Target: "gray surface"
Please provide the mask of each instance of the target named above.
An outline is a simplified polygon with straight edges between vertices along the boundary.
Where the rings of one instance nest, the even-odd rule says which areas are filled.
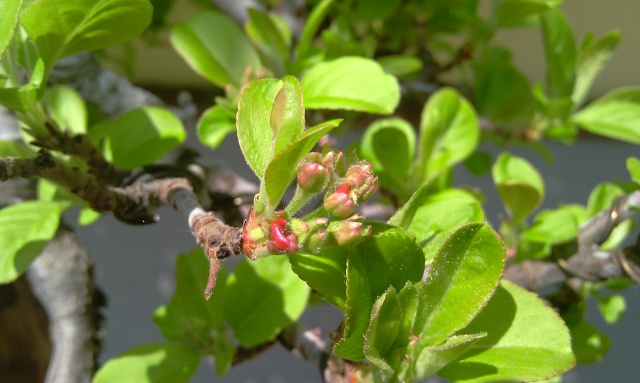
[[[106,346],[102,355],[103,361],[142,343],[162,341],[162,337],[151,319],[153,311],[160,305],[168,302],[174,286],[174,260],[177,253],[192,250],[194,241],[181,218],[168,208],[159,212],[162,218],[160,224],[144,227],[127,226],[106,215],[92,226],[78,228],[79,238],[89,250],[96,262],[97,281],[108,297]],[[530,159],[542,173],[546,183],[547,195],[543,207],[554,207],[561,203],[586,203],[590,191],[601,181],[628,180],[625,163],[627,157],[638,154],[637,147],[606,141],[587,139],[572,147],[552,145],[556,163],[548,164],[534,152],[518,150],[518,154]],[[599,364],[578,367],[566,375],[564,382],[635,382],[640,375],[640,365],[632,360],[633,355],[640,355],[640,334],[636,321],[640,314],[640,295],[635,287],[626,293],[628,310],[617,325],[611,326],[603,323],[593,301],[589,304],[588,320],[611,337],[612,343],[611,351]],[[216,378],[211,361],[204,362],[192,382],[321,382],[319,374],[312,366],[296,358],[277,346],[251,362],[240,365],[223,378]],[[476,178],[467,176],[461,171],[456,183],[477,186],[486,193],[487,216],[495,223],[501,208],[489,177]],[[235,168],[246,176],[250,174],[236,144],[229,138],[220,150],[210,153],[211,157]],[[340,314],[334,309],[315,309],[304,317],[305,322],[331,329],[340,321]]]

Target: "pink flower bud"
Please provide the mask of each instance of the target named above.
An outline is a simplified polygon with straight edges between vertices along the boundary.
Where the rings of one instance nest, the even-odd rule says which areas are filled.
[[[350,220],[344,220],[334,223],[330,229],[331,233],[338,245],[352,245],[357,243],[372,232],[371,226],[366,226],[361,222]]]
[[[305,242],[305,249],[311,253],[315,253],[319,251],[327,238],[327,234],[326,230],[320,230],[310,235]]]
[[[354,192],[358,198],[358,202],[366,201],[373,194],[377,187],[378,182],[377,177],[374,176],[373,169],[370,163],[366,161],[360,161],[359,164],[351,166],[346,172],[345,179],[354,185]]]
[[[328,193],[325,195],[324,206],[328,213],[340,218],[346,218],[352,215],[355,210],[355,200],[351,194],[351,186],[347,183],[345,183],[340,186],[332,193]]]
[[[280,216],[274,219],[270,225],[271,240],[267,242],[268,249],[282,253],[292,253],[298,250],[297,237],[292,233],[284,229],[287,223],[284,217]]]
[[[319,193],[325,188],[328,182],[328,177],[327,170],[324,166],[314,162],[308,162],[302,163],[298,166],[298,171],[297,182],[301,189],[310,193]]]
[[[333,151],[329,151],[322,160],[322,164],[332,172],[336,174],[340,177],[344,176],[347,169],[347,165],[345,157],[342,151],[337,152]]]

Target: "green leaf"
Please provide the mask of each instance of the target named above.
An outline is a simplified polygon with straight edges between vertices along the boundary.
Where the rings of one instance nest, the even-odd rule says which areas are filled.
[[[18,278],[28,267],[31,263],[40,253],[48,242],[55,234],[59,225],[61,212],[69,205],[55,202],[43,201],[28,201],[0,209],[0,283],[8,283]]]
[[[611,346],[611,343],[609,339],[605,334],[598,331],[595,327],[584,321],[580,321],[574,324],[569,324],[569,328],[571,332],[571,337],[573,344],[573,348],[577,363],[584,364],[594,363],[600,360],[609,350]]]
[[[580,105],[586,97],[591,86],[596,77],[609,60],[620,41],[620,33],[612,30],[596,41],[593,34],[589,33],[584,38],[579,51],[576,73],[576,82],[572,97],[575,105]]]
[[[425,183],[417,189],[411,196],[407,202],[401,207],[396,212],[389,220],[387,223],[407,230],[418,208],[421,207],[429,196],[434,193],[432,185],[427,183]]]
[[[197,133],[200,140],[203,144],[212,149],[216,149],[222,142],[225,137],[236,130],[234,118],[228,115],[226,109],[218,105],[216,105],[207,109],[200,118],[197,125]]]
[[[607,323],[612,324],[616,324],[626,309],[626,303],[625,298],[621,295],[616,294],[612,296],[606,297],[598,297],[598,307],[603,317]]]
[[[237,265],[233,273],[228,279],[225,293],[227,297],[235,297],[225,299],[223,309],[225,318],[234,330],[236,338],[245,346],[257,345],[274,339],[281,330],[299,318],[305,308],[310,291],[307,285],[292,272],[286,257],[282,256],[271,256],[254,261],[244,260]]]
[[[0,0],[0,8],[2,11],[0,14],[0,58],[2,58],[4,51],[9,45],[13,37],[15,28],[18,24],[20,9],[22,4],[22,0]]]
[[[45,90],[43,99],[47,112],[56,123],[61,130],[68,133],[72,136],[78,134],[84,134],[87,130],[87,111],[83,98],[74,90],[64,85],[55,85]]]
[[[344,248],[336,246],[330,247],[323,247],[318,254],[305,253],[299,252],[289,255],[289,260],[292,270],[297,274],[299,278],[305,281],[309,287],[321,295],[324,299],[340,308],[344,309],[346,298],[346,276],[347,254]]]
[[[200,356],[197,352],[182,344],[176,343],[150,343],[132,349],[110,360],[100,368],[94,378],[92,383],[109,383],[113,382],[128,383],[186,383],[196,370],[200,362]]]
[[[260,66],[260,58],[243,33],[241,29],[234,21],[224,14],[210,11],[201,11],[194,15],[185,23],[174,26],[171,32],[171,42],[175,49],[196,72],[219,87],[223,87],[230,84],[238,88],[246,71],[249,67],[255,72]]]
[[[575,83],[577,58],[576,45],[572,31],[561,11],[557,9],[551,9],[541,14],[540,18],[543,43],[545,54],[547,69],[546,79],[550,97],[553,98],[561,98],[571,96],[573,92]]]
[[[304,97],[304,101],[306,109],[342,109],[381,114],[389,114],[393,112],[398,104],[400,97],[399,86],[395,77],[385,73],[381,66],[373,60],[360,57],[343,57],[335,60],[318,64],[314,66],[305,73],[301,81]]]
[[[465,159],[464,164],[467,169],[472,175],[479,176],[485,175],[491,171],[493,160],[491,154],[483,151],[475,150],[470,156]]]
[[[37,45],[39,53],[49,68],[53,66],[57,60],[66,56],[89,50],[96,50],[127,41],[143,32],[151,22],[152,6],[148,0],[80,0],[70,2],[55,0],[37,0],[24,12],[21,22]]]
[[[441,369],[456,359],[474,345],[481,339],[487,336],[486,332],[478,334],[471,334],[455,335],[447,339],[443,344],[426,348],[422,350],[416,362],[415,371],[415,377],[418,379],[425,379],[433,375]]]
[[[287,76],[282,79],[282,87],[278,92],[275,98],[271,112],[270,119],[271,127],[273,131],[272,156],[277,156],[287,146],[299,137],[305,129],[305,114],[302,97],[302,92],[298,80],[292,76]]]
[[[590,194],[587,206],[586,214],[588,218],[592,217],[606,209],[610,209],[616,197],[624,194],[624,190],[619,186],[615,184],[607,182],[604,182],[597,185]]]
[[[186,134],[181,122],[173,113],[166,109],[153,106],[149,106],[130,111],[113,120],[103,121],[90,129],[90,134],[95,142],[103,141],[105,156],[117,167],[129,169],[152,163],[184,141]]]
[[[402,288],[407,281],[417,282],[422,278],[424,266],[424,256],[413,240],[401,229],[380,223],[366,222],[373,226],[373,233],[365,238],[365,240],[347,252],[346,294],[345,321],[344,337],[334,345],[334,353],[340,357],[352,360],[361,360],[365,358],[363,350],[364,342],[363,335],[367,329],[375,300],[391,286],[398,290]]]
[[[465,329],[465,333],[488,333],[487,337],[480,339],[459,359],[440,370],[439,375],[452,382],[474,383],[479,382],[516,382],[546,379],[569,370],[575,364],[569,333],[564,323],[556,312],[533,294],[507,281],[503,281],[485,308]]]
[[[455,229],[464,224],[471,222],[484,222],[484,213],[478,200],[470,193],[460,189],[448,189],[425,198],[421,207],[416,210],[407,231],[415,237],[418,244],[425,254],[426,262],[430,262],[436,254],[438,250],[443,243]]]
[[[451,166],[463,160],[473,152],[478,144],[480,132],[475,112],[471,104],[460,96],[457,91],[451,88],[441,88],[430,97],[422,112],[420,126],[420,141],[418,149],[418,162],[422,168],[421,179],[426,180],[431,180]]]
[[[369,160],[373,167],[374,171],[379,177],[381,186],[394,190],[405,187],[407,177],[415,155],[416,137],[413,127],[403,119],[397,118],[387,118],[374,121],[366,130],[361,143],[360,152],[363,158]]]
[[[239,144],[246,160],[249,165],[260,179],[264,177],[266,169],[271,157],[270,148],[272,147],[273,131],[270,124],[270,117],[276,96],[282,85],[282,81],[274,79],[263,79],[252,83],[243,90],[238,103],[238,111],[236,124]]]
[[[420,302],[416,319],[413,326],[414,335],[422,334],[422,343],[432,346],[440,344],[457,331],[465,327],[487,303],[501,279],[505,256],[503,245],[496,233],[485,223],[469,223],[458,228],[446,239],[433,261],[424,285],[419,286],[418,291]],[[484,332],[483,330],[467,332],[472,333]]]
[[[498,124],[503,124],[509,126],[518,127],[529,122],[533,117],[535,104],[529,81],[512,63],[510,53],[507,49],[499,47],[493,47],[484,52],[477,60],[474,66],[476,76],[475,103],[479,114],[488,118]],[[519,106],[514,108],[514,104]]]
[[[377,61],[382,67],[386,73],[399,77],[409,75],[420,71],[423,67],[423,62],[418,57],[407,55],[392,55],[376,58]]]
[[[0,157],[7,157],[28,158],[36,156],[36,152],[26,145],[23,141],[11,140],[0,140]]]
[[[637,183],[640,183],[640,160],[634,157],[629,157],[626,162],[626,165],[628,170],[630,174],[631,179]]]
[[[523,158],[512,155],[508,153],[502,153],[496,160],[492,170],[494,183],[498,192],[514,222],[519,223],[528,215],[536,209],[544,197],[544,184],[540,175],[534,167],[527,161]]]
[[[34,109],[37,101],[41,98],[44,91],[43,83],[45,80],[45,66],[44,61],[40,58],[36,58],[36,60],[29,77],[29,81],[27,84],[19,86],[3,88],[0,89],[0,103],[11,109],[19,111],[25,111]]]
[[[269,163],[266,170],[264,178],[264,183],[267,196],[268,206],[267,211],[271,211],[276,208],[287,188],[296,175],[298,164],[303,157],[314,147],[320,138],[336,127],[342,120],[331,120],[318,125],[310,129],[278,153]]]
[[[285,65],[289,60],[289,53],[291,41],[291,31],[285,21],[275,14],[271,13],[263,12],[253,8],[248,8],[249,20],[244,27],[247,35],[255,45],[265,58],[265,62],[268,63],[270,68],[282,75],[285,73]]]
[[[562,0],[502,0],[496,2],[495,10],[494,11],[497,21],[497,25],[501,27],[508,27],[519,26],[526,22],[526,20],[533,16],[537,15],[546,10],[554,8],[563,3]]]
[[[521,233],[522,240],[544,243],[545,244],[558,244],[566,242],[576,237],[580,226],[587,218],[585,208],[579,205],[566,205],[554,210],[545,210],[536,215],[532,226],[528,228]]]
[[[366,20],[383,19],[389,17],[395,13],[401,4],[401,0],[361,0],[357,2],[354,13],[357,20]]]
[[[298,42],[295,54],[295,56],[299,62],[304,60],[307,56],[310,48],[312,40],[335,2],[335,0],[323,0],[316,4],[310,13],[305,23]]]
[[[573,115],[572,120],[573,122],[589,132],[611,138],[636,144],[640,144],[640,88],[621,88],[610,92],[600,99],[590,104],[585,108]]]

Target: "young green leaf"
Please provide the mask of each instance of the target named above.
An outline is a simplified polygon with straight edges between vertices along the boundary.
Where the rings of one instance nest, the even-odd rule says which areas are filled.
[[[208,147],[214,149],[218,147],[226,136],[236,130],[234,118],[228,115],[226,110],[223,107],[216,105],[207,109],[200,118],[197,125],[197,133],[201,142]]]
[[[465,334],[452,336],[440,345],[424,348],[417,359],[414,369],[415,379],[425,379],[435,374],[441,369],[459,357],[476,344],[488,334],[480,333],[478,334]]]
[[[187,383],[197,368],[200,362],[200,355],[195,351],[182,343],[151,343],[136,347],[110,360],[100,368],[93,379],[93,383],[109,383],[113,382],[130,383]]]
[[[61,58],[77,53],[89,50],[95,50],[127,41],[143,32],[150,23],[152,14],[152,6],[148,0],[79,0],[70,2],[55,0],[37,0],[24,12],[21,21],[38,48],[40,54],[49,69]]]
[[[363,57],[343,57],[335,60],[318,64],[314,66],[305,73],[301,81],[304,97],[304,101],[306,109],[342,109],[381,114],[389,114],[394,111],[399,102],[400,95],[398,82],[395,77],[385,73],[380,65],[374,61]]]
[[[287,23],[276,14],[263,12],[253,8],[248,8],[249,20],[244,27],[247,35],[264,57],[265,63],[278,74],[285,75],[286,64],[289,60],[289,53],[292,34]]]
[[[615,324],[620,318],[626,309],[626,303],[625,299],[622,295],[616,294],[616,295],[605,297],[598,297],[598,307],[603,317],[607,323],[611,324]]]
[[[23,141],[11,140],[0,140],[0,157],[10,157],[27,158],[36,156],[36,152],[25,144]]]
[[[60,214],[69,204],[46,201],[28,201],[0,209],[0,283],[8,283],[19,277],[39,254],[50,239],[56,234],[60,221]]]
[[[587,364],[594,363],[598,361],[607,354],[612,344],[606,334],[602,333],[590,324],[582,320],[576,323],[569,324],[569,329],[571,333],[571,338],[573,345],[573,349],[577,363],[582,364]]]
[[[547,68],[547,73],[546,77],[550,98],[559,98],[568,97],[572,95],[574,88],[576,73],[576,65],[577,59],[576,46],[573,34],[570,27],[561,11],[557,9],[551,9],[541,14],[540,20],[542,36]]]
[[[276,95],[271,112],[270,119],[270,123],[273,131],[272,152],[272,156],[276,156],[287,146],[299,137],[305,129],[305,114],[300,85],[297,79],[292,76],[287,76],[282,79],[282,87]]]
[[[405,186],[407,177],[415,155],[416,137],[413,127],[403,119],[397,118],[387,118],[375,121],[365,131],[360,148],[360,152],[363,158],[369,160],[375,172],[379,177],[381,186],[396,190]]]
[[[556,312],[533,294],[507,281],[504,280],[482,312],[464,329],[465,333],[484,333],[488,335],[478,341],[456,361],[439,371],[440,376],[452,382],[478,383],[483,382],[516,382],[542,380],[563,373],[571,368],[575,362],[571,346],[571,338],[566,326]]]
[[[57,85],[49,87],[45,90],[43,100],[48,113],[62,131],[72,135],[87,133],[87,111],[84,101],[80,95],[73,89],[63,85]]]
[[[634,157],[629,157],[626,162],[627,169],[630,174],[631,179],[637,183],[640,183],[640,161],[638,158]]]
[[[0,57],[1,59],[5,50],[9,45],[13,37],[15,28],[18,24],[20,9],[22,4],[22,0],[3,0],[0,4],[2,11],[0,14]]]
[[[353,360],[361,360],[365,358],[363,350],[364,342],[363,335],[367,329],[375,300],[391,285],[399,291],[407,281],[419,281],[422,277],[424,266],[424,256],[419,248],[411,238],[402,230],[382,223],[366,222],[373,225],[374,232],[362,242],[353,248],[348,250],[347,257],[346,289],[345,328],[343,337],[334,347],[334,353],[343,358]]]
[[[471,104],[460,96],[457,91],[451,88],[442,88],[432,95],[422,111],[420,126],[420,141],[418,149],[418,163],[421,169],[418,175],[422,180],[431,180],[451,166],[463,160],[473,152],[478,144],[480,132],[475,112]]]
[[[572,116],[573,122],[589,132],[611,138],[636,144],[640,143],[640,88],[622,88],[613,91],[592,103]]]
[[[497,25],[501,27],[507,27],[520,26],[527,23],[525,21],[545,11],[556,7],[562,3],[562,0],[502,0],[496,2],[494,13],[497,21]]]
[[[229,84],[238,87],[248,67],[255,71],[260,67],[260,58],[243,33],[241,29],[234,21],[224,14],[210,11],[201,11],[190,18],[186,23],[177,25],[171,30],[171,42],[175,49],[196,72],[219,87],[223,87]]]
[[[345,279],[347,260],[347,253],[343,247],[325,247],[317,254],[299,252],[289,255],[289,260],[292,270],[297,274],[299,278],[305,281],[307,285],[321,295],[324,299],[340,308],[344,309],[346,297],[346,283]]]
[[[105,156],[117,167],[129,169],[152,163],[184,141],[186,134],[181,122],[173,113],[166,109],[158,107],[149,106],[130,111],[113,120],[108,120],[101,122],[90,129],[90,135],[95,142],[103,141]]]
[[[532,226],[528,228],[521,233],[521,237],[523,240],[548,244],[557,244],[566,242],[576,237],[580,226],[587,218],[586,212],[584,207],[579,205],[566,205],[554,210],[545,210],[536,215]]]
[[[522,158],[506,153],[502,153],[496,160],[492,170],[494,183],[498,192],[514,222],[519,223],[528,215],[535,210],[544,197],[544,184],[542,179],[538,172],[529,162]]]
[[[36,102],[42,97],[44,90],[43,83],[46,77],[45,72],[45,63],[41,58],[37,57],[31,70],[28,83],[24,85],[18,85],[4,88],[0,88],[0,103],[13,110],[22,111],[32,110],[35,106]],[[46,136],[47,132],[43,131],[41,133]],[[35,128],[33,125],[29,128]]]
[[[264,181],[268,205],[268,211],[275,209],[285,192],[287,187],[295,177],[298,165],[301,159],[313,148],[320,138],[336,127],[337,127],[341,120],[331,120],[318,125],[310,129],[291,143],[278,153],[275,156],[269,163],[265,172]]]
[[[586,214],[588,218],[592,217],[602,211],[611,207],[616,197],[624,194],[624,190],[619,186],[615,184],[607,182],[604,182],[597,185],[590,194],[587,205]]]
[[[271,114],[276,95],[282,86],[282,81],[275,79],[264,79],[253,82],[243,90],[239,100],[236,124],[239,144],[247,162],[259,178],[263,179],[268,164],[271,158],[270,148],[272,147],[273,131],[270,124]]]
[[[314,7],[308,17],[300,36],[295,54],[296,59],[299,61],[303,61],[306,57],[311,46],[311,43],[318,29],[323,22],[336,0],[323,0],[314,6]]]
[[[408,55],[391,55],[378,58],[375,59],[382,67],[386,73],[399,77],[409,75],[420,71],[424,65],[421,59],[417,57]]]
[[[475,197],[468,192],[460,189],[448,189],[425,198],[421,207],[416,210],[407,231],[415,237],[418,244],[422,248],[425,255],[426,262],[430,262],[436,254],[443,243],[459,226],[471,222],[484,222],[484,213],[480,204]]]
[[[598,74],[608,61],[619,44],[621,34],[617,31],[611,31],[596,41],[592,33],[590,33],[585,36],[579,50],[576,72],[576,82],[572,97],[575,105],[578,106],[583,102],[588,93],[590,87]]]
[[[476,105],[479,114],[488,118],[498,124],[506,125],[508,127],[518,127],[529,122],[533,118],[535,104],[530,84],[526,77],[513,66],[510,51],[500,47],[493,47],[485,51],[476,61],[474,67],[476,76],[476,86],[475,91]],[[515,109],[513,105],[519,105]]]
[[[305,308],[310,291],[307,285],[292,272],[286,257],[282,256],[271,256],[254,261],[244,260],[237,265],[233,273],[228,279],[225,294],[229,297],[238,297],[238,299],[225,299],[223,309],[225,318],[233,329],[236,337],[243,345],[250,346],[273,340],[282,329],[299,318]]]

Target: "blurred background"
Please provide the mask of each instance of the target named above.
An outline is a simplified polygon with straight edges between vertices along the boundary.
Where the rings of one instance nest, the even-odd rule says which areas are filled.
[[[101,360],[105,361],[135,346],[164,339],[151,319],[156,307],[169,302],[174,286],[174,268],[176,254],[193,250],[195,242],[184,220],[173,210],[166,208],[159,211],[160,223],[147,226],[127,226],[106,214],[90,227],[75,227],[80,240],[94,259],[97,282],[108,298],[108,306],[104,311],[106,318],[106,335]],[[601,181],[628,180],[625,162],[628,156],[639,156],[638,147],[589,136],[581,138],[573,147],[551,143],[554,160],[551,164],[532,151],[522,150],[514,152],[535,164],[545,180],[547,193],[542,208],[551,208],[563,203],[586,203],[590,191]],[[578,41],[590,30],[598,36],[614,28],[622,31],[622,40],[615,54],[592,88],[590,97],[596,98],[617,87],[640,84],[640,0],[566,0],[563,9]],[[169,103],[175,102],[178,91],[190,90],[198,103],[210,103],[219,91],[197,76],[178,56],[161,33],[152,41],[139,39],[128,48],[128,53],[119,49],[110,53],[117,55],[136,54],[135,67],[127,67],[108,59],[105,64],[130,76],[135,84],[161,92]],[[627,311],[616,325],[608,325],[602,319],[594,302],[590,302],[586,320],[610,336],[612,345],[608,354],[598,364],[578,366],[564,377],[563,382],[632,382],[640,378],[640,364],[635,362],[640,351],[640,293],[636,287],[625,291]],[[237,365],[223,378],[216,377],[212,362],[203,363],[191,382],[322,382],[318,370],[277,345],[254,360]],[[500,33],[498,40],[513,51],[516,65],[534,82],[543,81],[545,68],[541,41],[536,29],[519,29]],[[228,137],[216,151],[208,150],[198,143],[193,126],[190,126],[188,144],[198,150],[204,158],[228,168],[251,181],[257,181],[245,162],[234,137]],[[497,225],[502,209],[490,176],[480,177],[471,176],[461,167],[456,175],[457,184],[477,186],[486,194],[486,212],[493,225]],[[338,310],[328,306],[318,306],[306,313],[302,321],[310,327],[318,326],[325,330],[334,329],[342,318]],[[192,12],[192,3],[185,0],[178,3],[172,14],[173,21],[184,21]],[[77,212],[69,212],[66,222],[76,222]],[[499,148],[487,146],[483,150],[498,154]],[[345,141],[342,146],[358,137],[336,137]]]

